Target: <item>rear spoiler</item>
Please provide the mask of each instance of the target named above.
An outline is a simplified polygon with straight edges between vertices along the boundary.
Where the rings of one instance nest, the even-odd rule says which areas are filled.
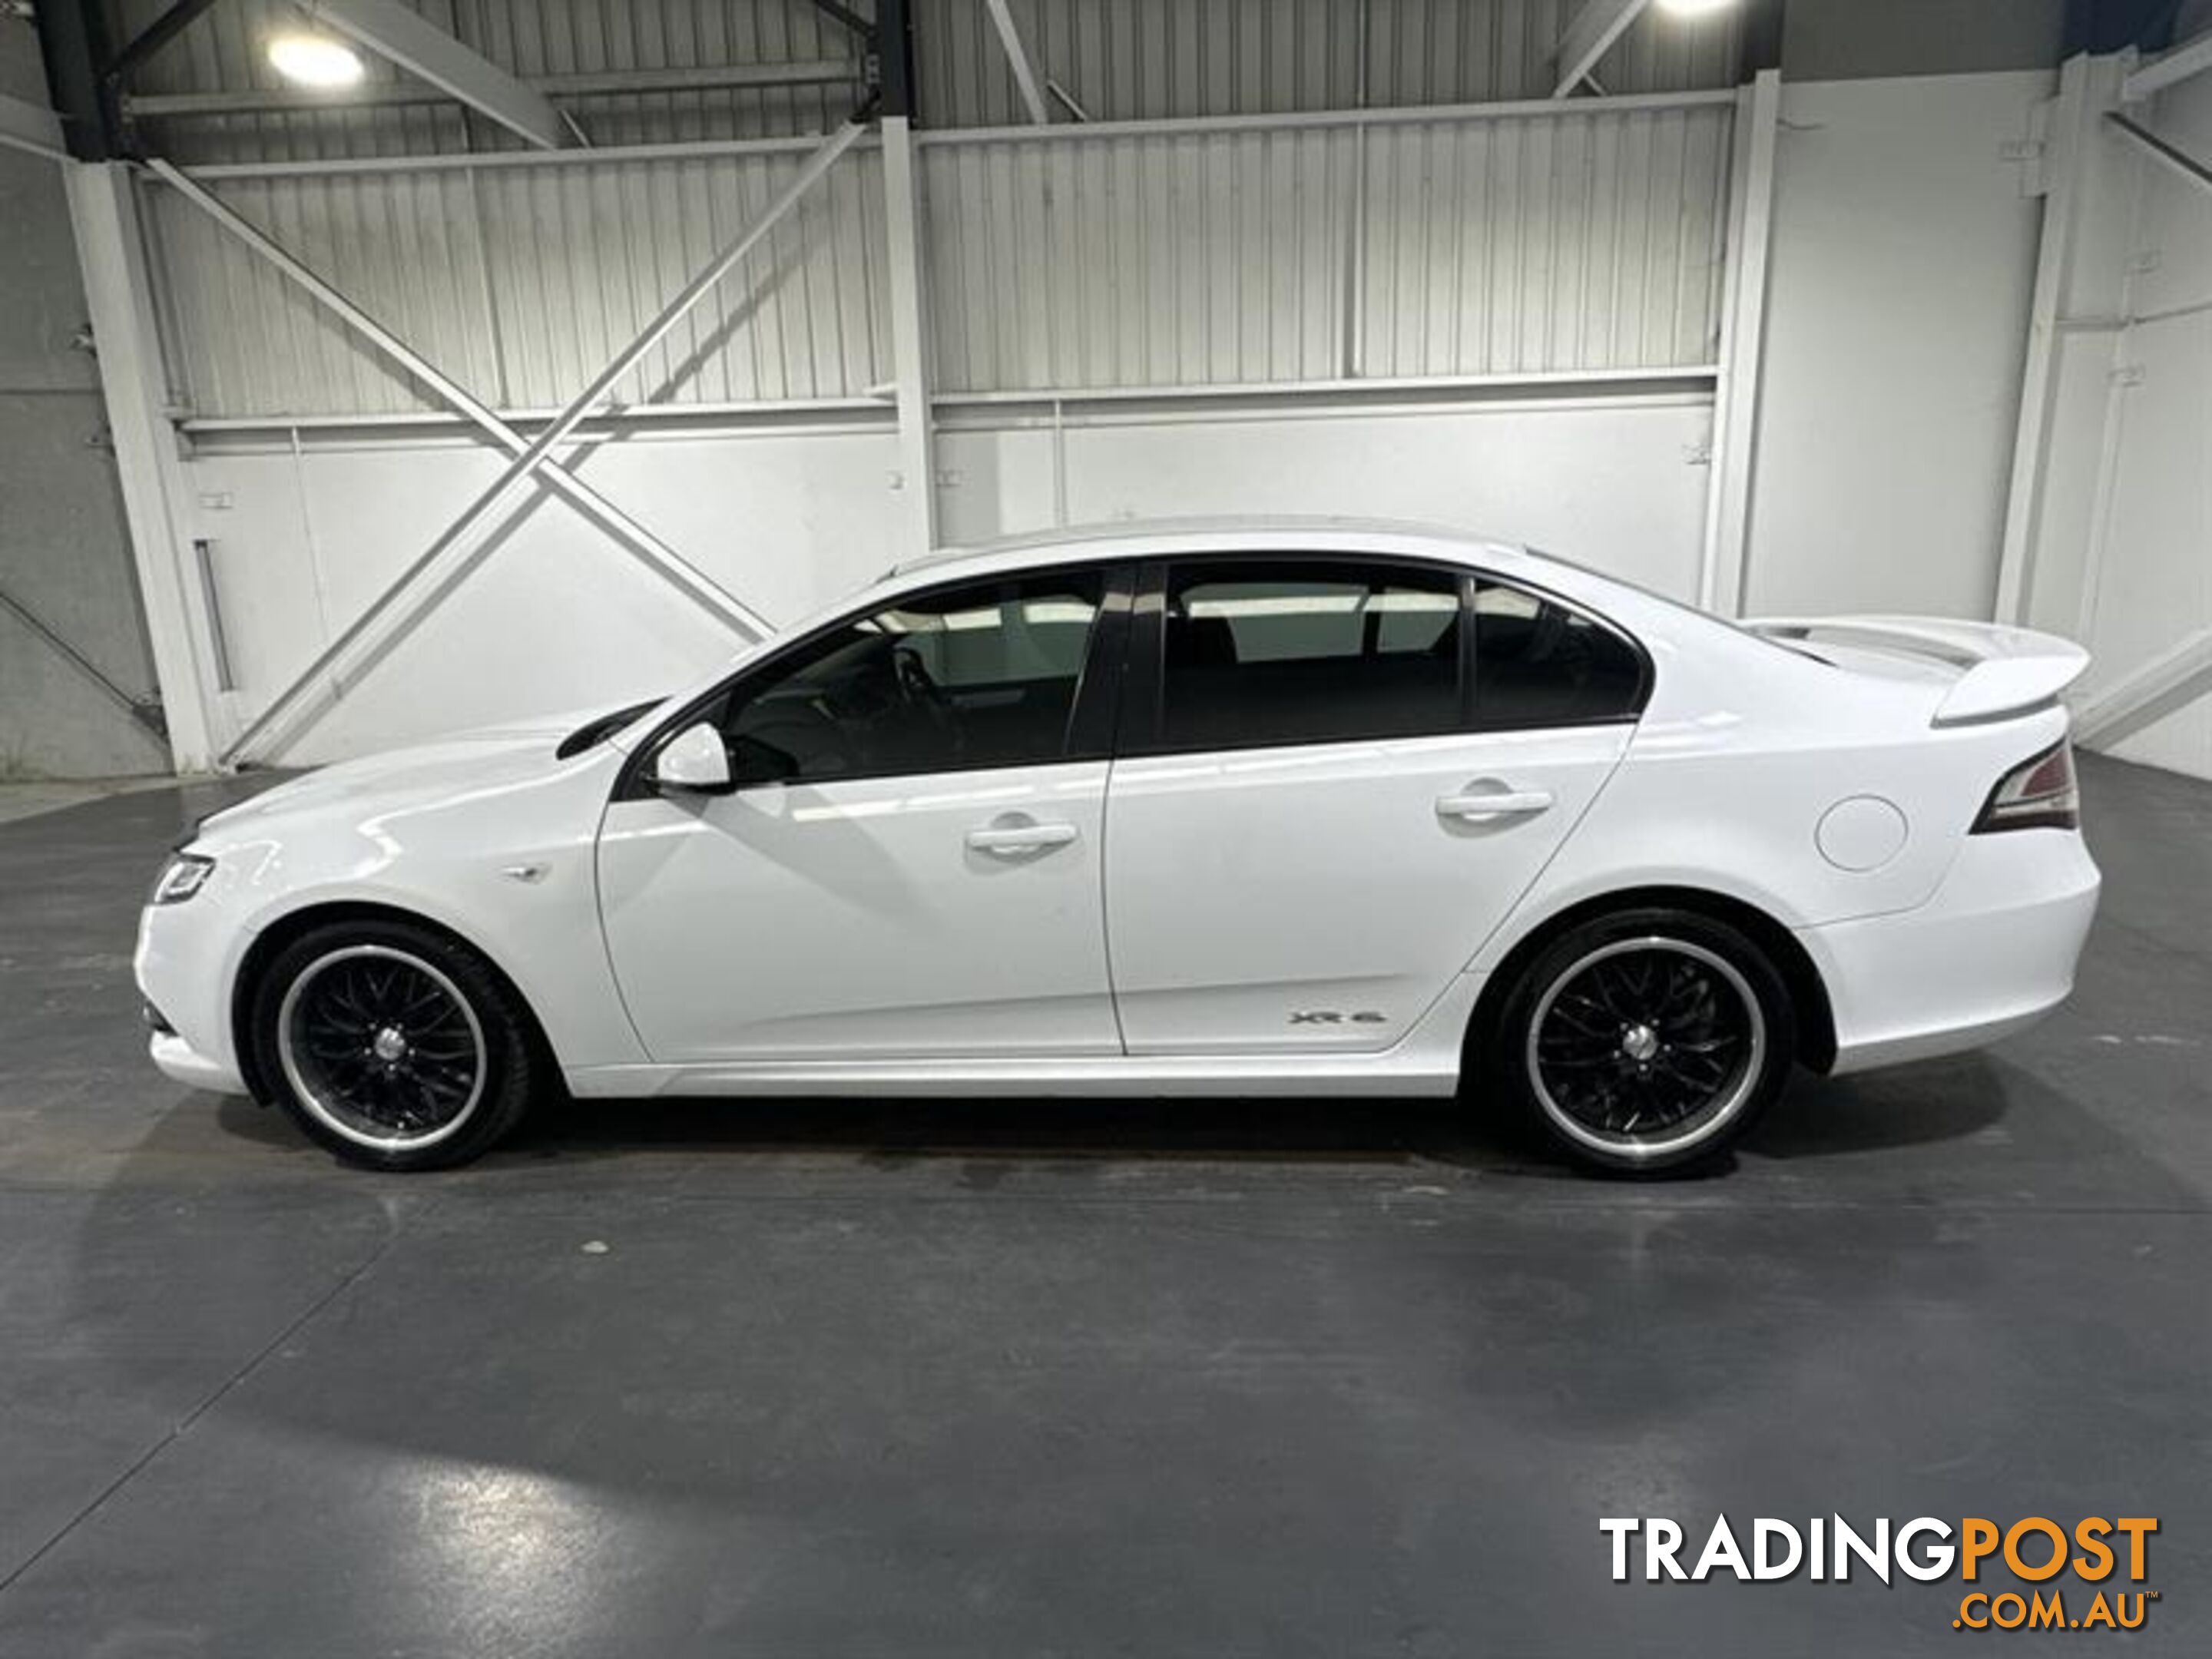
[[[2091,660],[2085,648],[2057,636],[2010,626],[1935,617],[1841,615],[1832,618],[1752,618],[1740,624],[1754,634],[1778,641],[1816,641],[1825,638],[1840,644],[1936,660],[1964,671],[1934,712],[1933,723],[1939,726],[1970,723],[2023,713],[2047,704],[2085,671]]]

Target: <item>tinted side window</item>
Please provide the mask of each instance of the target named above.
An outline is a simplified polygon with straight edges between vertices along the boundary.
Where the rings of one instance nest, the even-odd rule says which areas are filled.
[[[1434,733],[1455,729],[1462,722],[1459,580],[1450,572],[1372,563],[1254,560],[1173,567],[1168,582],[1162,689],[1164,740],[1175,747],[1225,747]]]
[[[1478,723],[1486,726],[1536,726],[1633,718],[1639,713],[1644,677],[1642,662],[1634,649],[1614,631],[1548,599],[1486,578],[1478,582],[1475,604],[1474,707]]]
[[[1062,758],[1103,580],[1097,571],[1078,571],[977,584],[920,599],[848,625],[814,642],[804,653],[738,685],[720,719],[740,783],[782,780],[805,781],[1045,763]]]

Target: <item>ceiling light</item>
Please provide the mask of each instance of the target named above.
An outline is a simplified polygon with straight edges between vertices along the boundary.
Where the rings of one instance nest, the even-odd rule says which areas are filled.
[[[344,42],[324,34],[293,31],[270,39],[265,52],[269,62],[283,76],[298,84],[318,88],[337,88],[358,84],[364,76],[362,59]]]
[[[1658,9],[1678,18],[1692,19],[1708,16],[1727,9],[1735,3],[1735,0],[1655,0]]]

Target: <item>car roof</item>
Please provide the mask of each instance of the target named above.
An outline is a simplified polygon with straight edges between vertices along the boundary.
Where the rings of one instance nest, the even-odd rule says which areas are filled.
[[[1531,556],[1524,548],[1454,527],[1414,522],[1344,516],[1243,515],[1110,521],[1066,526],[941,550],[898,564],[885,574],[886,581],[920,574],[954,574],[970,568],[981,574],[1051,562],[1060,553],[1077,557],[1149,557],[1194,552],[1352,551],[1413,553],[1509,568],[1527,563]]]

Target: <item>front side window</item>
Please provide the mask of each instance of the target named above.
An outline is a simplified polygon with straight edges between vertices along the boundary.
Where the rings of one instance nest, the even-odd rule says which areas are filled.
[[[1458,577],[1449,571],[1363,562],[1255,560],[1175,566],[1168,575],[1161,686],[1163,741],[1174,747],[1233,747],[1426,734],[1453,731],[1462,724],[1461,604]]]
[[[1529,728],[1633,719],[1640,711],[1644,683],[1643,661],[1631,645],[1611,629],[1548,598],[1486,577],[1476,584],[1474,709],[1478,724],[1490,728]]]
[[[983,581],[909,600],[837,629],[733,690],[720,718],[738,783],[823,781],[1048,763],[1066,757],[1071,721],[1103,591],[1103,575],[1092,569]]]

